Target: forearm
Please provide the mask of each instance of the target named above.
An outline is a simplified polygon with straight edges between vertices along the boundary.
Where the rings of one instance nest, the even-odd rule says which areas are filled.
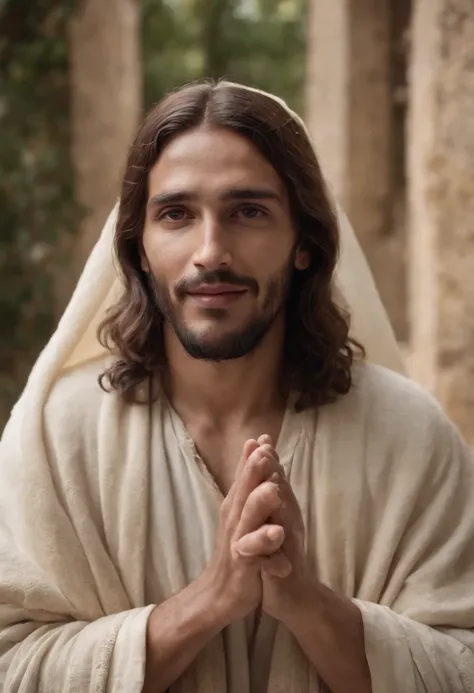
[[[286,619],[285,624],[293,633],[308,658],[321,678],[333,693],[372,693],[371,679],[365,651],[363,619],[360,610],[348,599],[337,595],[323,585],[313,585],[300,597],[298,605]]]
[[[157,607],[150,615],[147,634],[147,655],[145,679],[142,693],[163,693],[179,678],[209,641],[219,633],[227,624],[222,610],[217,607],[212,589],[207,580],[199,579]]]

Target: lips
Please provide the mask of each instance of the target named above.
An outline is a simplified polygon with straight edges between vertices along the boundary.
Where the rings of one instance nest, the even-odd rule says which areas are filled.
[[[236,301],[238,301],[243,295],[247,293],[247,288],[237,286],[230,284],[214,284],[210,285],[201,285],[193,291],[189,293],[190,297],[202,308],[226,308]]]
[[[244,293],[248,289],[234,285],[218,284],[213,285],[202,285],[190,293],[191,295],[196,296],[214,296],[228,294]]]

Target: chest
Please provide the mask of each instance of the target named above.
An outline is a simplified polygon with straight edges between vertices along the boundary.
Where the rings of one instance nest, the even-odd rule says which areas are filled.
[[[277,440],[281,423],[281,417],[273,419],[263,420],[243,426],[230,427],[223,429],[200,423],[188,423],[187,428],[189,435],[193,442],[199,460],[218,488],[222,495],[226,496],[235,480],[237,468],[242,457],[245,442],[252,437],[256,439],[264,433],[272,436],[273,440]]]

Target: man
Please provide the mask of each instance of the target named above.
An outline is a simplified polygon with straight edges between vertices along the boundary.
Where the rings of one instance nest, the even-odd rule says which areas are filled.
[[[310,693],[323,689],[338,693],[458,693],[474,691],[474,526],[474,473],[468,450],[437,404],[407,379],[366,361],[331,290],[338,254],[338,229],[316,158],[301,122],[274,98],[235,84],[193,85],[167,97],[146,119],[129,154],[115,230],[115,254],[121,282],[115,282],[108,231],[102,236],[56,334],[40,358],[3,436],[0,474],[0,680],[2,692],[146,692]],[[99,322],[103,350],[86,347]]]

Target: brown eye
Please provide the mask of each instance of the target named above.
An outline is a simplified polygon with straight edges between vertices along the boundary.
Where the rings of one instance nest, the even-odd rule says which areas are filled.
[[[180,207],[169,207],[164,209],[157,213],[156,220],[166,225],[173,226],[184,224],[188,219],[192,218],[192,214],[186,208]]]
[[[184,220],[187,216],[186,211],[181,208],[173,208],[171,209],[164,210],[160,216],[160,219],[163,219],[171,221],[178,222]]]
[[[246,205],[239,208],[236,213],[244,218],[248,220],[258,219],[267,216],[264,210],[254,205]]]

